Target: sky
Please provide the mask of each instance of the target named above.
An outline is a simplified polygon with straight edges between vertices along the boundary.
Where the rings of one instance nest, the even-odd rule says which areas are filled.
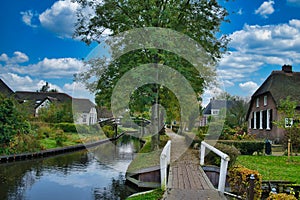
[[[86,91],[81,83],[73,83],[73,75],[79,72],[83,64],[82,60],[88,57],[91,51],[95,48],[96,44],[88,45],[79,40],[72,37],[74,32],[74,24],[76,20],[76,12],[80,5],[67,0],[56,1],[52,0],[2,0],[0,10],[0,78],[6,82],[9,87],[15,91],[37,91],[48,81],[51,89],[56,89],[60,92],[64,92],[76,97],[93,99],[93,95]],[[235,0],[228,2],[219,1],[228,10],[230,23],[222,23],[220,34],[227,34],[230,39],[229,50],[218,63],[217,72],[220,82],[224,83],[224,90],[232,95],[237,95],[243,97],[249,97],[263,82],[273,70],[281,70],[281,66],[285,64],[293,65],[293,71],[300,71],[300,0]],[[219,90],[206,90],[207,97],[215,95]],[[208,98],[203,101],[204,106],[208,102]],[[75,87],[76,94],[73,93]]]

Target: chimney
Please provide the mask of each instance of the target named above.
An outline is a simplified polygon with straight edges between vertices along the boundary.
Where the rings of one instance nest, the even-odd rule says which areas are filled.
[[[292,73],[292,66],[290,65],[283,65],[282,67],[282,71],[286,73]]]

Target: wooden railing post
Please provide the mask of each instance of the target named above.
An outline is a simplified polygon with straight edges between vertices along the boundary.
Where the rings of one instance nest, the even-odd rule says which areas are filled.
[[[207,148],[214,152],[215,153],[219,156],[221,157],[220,175],[219,176],[218,191],[224,193],[225,189],[226,177],[227,173],[228,163],[230,159],[230,157],[226,154],[224,153],[212,146],[203,141],[201,142],[200,157],[200,165],[204,165],[205,149]]]
[[[171,141],[169,140],[165,146],[160,156],[160,165],[161,183],[161,189],[164,190],[166,189],[167,183],[167,168],[170,163],[171,149]]]

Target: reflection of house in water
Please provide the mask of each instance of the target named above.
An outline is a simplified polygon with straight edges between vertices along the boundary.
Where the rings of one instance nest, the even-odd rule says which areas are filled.
[[[204,126],[208,125],[209,119],[211,117],[218,116],[223,109],[224,111],[230,109],[233,105],[233,101],[229,100],[225,100],[213,99],[215,98],[211,99],[209,103],[203,111],[202,116],[200,119],[199,126]]]

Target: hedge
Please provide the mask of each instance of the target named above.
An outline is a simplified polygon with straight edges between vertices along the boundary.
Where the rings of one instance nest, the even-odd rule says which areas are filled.
[[[254,152],[262,153],[265,145],[266,144],[262,141],[245,141],[227,140],[220,140],[217,142],[229,145],[234,146],[240,151],[242,155],[253,155]]]
[[[261,190],[262,184],[262,178],[261,174],[258,173],[258,171],[252,170],[249,169],[239,165],[238,165],[236,166],[235,166],[229,170],[229,182],[231,189],[232,192],[243,197],[243,199],[248,199],[249,195],[250,180],[250,176],[253,174],[255,178],[254,181],[254,199],[256,200],[260,199],[262,192],[262,188]]]
[[[272,194],[266,199],[269,200],[297,200],[297,198],[295,196],[286,194],[284,193],[280,193],[278,194]]]
[[[58,128],[64,131],[65,132],[73,132],[73,133],[77,132],[77,131],[76,127],[74,123],[58,123],[54,125],[56,129],[57,128]]]

